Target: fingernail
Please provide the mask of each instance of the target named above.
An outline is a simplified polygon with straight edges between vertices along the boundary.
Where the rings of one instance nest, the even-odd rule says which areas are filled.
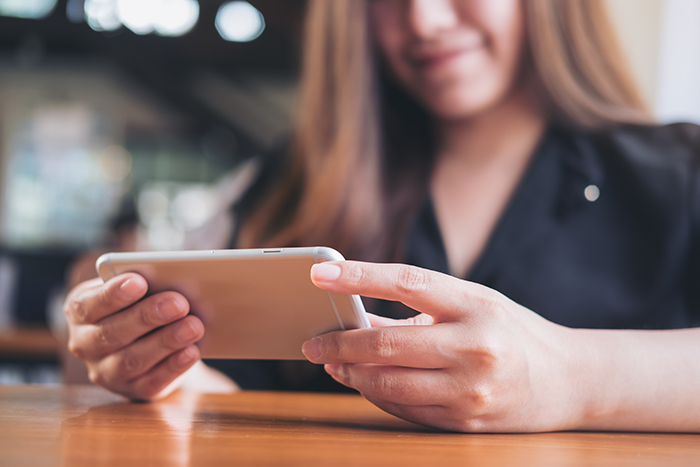
[[[177,329],[175,333],[175,337],[178,341],[182,342],[186,342],[191,340],[195,338],[202,331],[201,326],[196,320],[189,320],[180,325],[179,329]]]
[[[322,263],[318,263],[313,265],[311,271],[312,276],[313,280],[329,282],[337,280],[341,274],[341,267],[335,264]]]
[[[324,367],[326,372],[330,375],[334,377],[338,377],[340,370],[340,365],[338,364],[326,364]]]
[[[156,312],[159,317],[162,321],[170,321],[182,315],[185,310],[182,308],[177,300],[163,300],[156,305]]]
[[[311,360],[315,360],[319,358],[321,354],[321,350],[322,340],[317,337],[305,342],[302,347],[302,352],[307,358]]]
[[[142,285],[137,281],[133,279],[128,279],[120,286],[117,293],[124,300],[133,300],[139,297],[139,296],[142,291]]]

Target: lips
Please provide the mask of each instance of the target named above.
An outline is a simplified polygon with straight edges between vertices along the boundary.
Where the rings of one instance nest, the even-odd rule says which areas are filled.
[[[467,49],[465,50],[459,50],[432,54],[418,58],[414,58],[412,61],[415,66],[421,68],[431,68],[436,67],[475,49]]]
[[[453,40],[445,41],[450,46],[441,46],[437,44],[420,44],[410,48],[407,52],[408,61],[414,66],[420,68],[432,68],[437,67],[463,55],[477,51],[481,49],[485,46],[485,42],[481,36],[471,36],[458,42]]]

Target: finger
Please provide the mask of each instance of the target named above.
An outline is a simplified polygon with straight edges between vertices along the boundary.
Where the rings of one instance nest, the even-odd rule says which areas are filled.
[[[439,405],[445,405],[454,399],[455,390],[453,381],[446,372],[438,370],[429,370],[382,365],[364,364],[340,364],[325,366],[326,371],[337,381],[344,385],[355,389],[368,399],[378,400],[412,406]]]
[[[99,372],[104,380],[97,383],[110,387],[140,377],[148,372],[160,362],[174,353],[200,340],[204,334],[204,326],[198,317],[188,316],[178,321],[164,327],[140,339],[123,349],[104,358],[98,365]]]
[[[401,325],[402,320],[397,320],[376,315],[370,313],[366,313],[368,319],[371,327],[381,327]]]
[[[452,366],[456,357],[450,349],[449,329],[442,326],[395,326],[332,332],[315,337],[302,345],[302,352],[312,363],[364,363],[383,364],[426,369],[445,368]]]
[[[164,292],[149,297],[126,309],[105,318],[94,325],[77,327],[73,334],[73,346],[83,358],[97,359],[120,350],[155,329],[185,317],[189,311],[189,304],[185,297],[175,292]]]
[[[148,289],[147,283],[143,277],[134,273],[129,273],[114,277],[105,283],[100,285],[99,279],[88,281],[75,288],[69,295],[66,301],[65,312],[67,319],[73,324],[93,324],[102,319],[133,304],[144,296]]]
[[[430,325],[434,324],[434,320],[432,316],[422,313],[410,318],[404,319],[393,319],[380,316],[370,313],[366,313],[371,326],[374,327],[402,326],[415,325]]]
[[[126,387],[123,393],[132,399],[149,401],[157,399],[161,397],[164,390],[174,381],[197,362],[200,355],[199,350],[195,345],[191,345],[171,355],[142,376],[127,383]]]
[[[480,285],[457,279],[448,275],[412,266],[400,264],[381,264],[347,261],[313,264],[311,271],[311,279],[320,288],[334,293],[351,294],[401,302],[414,309],[444,321],[461,317],[466,309],[481,309],[485,303],[484,299],[495,292]]]
[[[440,428],[444,430],[455,431],[483,431],[477,429],[469,430],[464,427],[464,422],[460,423],[454,416],[454,410],[448,407],[437,405],[409,405],[391,402],[384,400],[365,396],[367,400],[386,412],[413,423],[427,426],[431,428]]]

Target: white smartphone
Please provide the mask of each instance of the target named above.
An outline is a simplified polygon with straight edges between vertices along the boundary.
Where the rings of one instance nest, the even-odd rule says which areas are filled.
[[[300,248],[118,253],[108,253],[101,256],[96,263],[98,273],[104,281],[122,273],[135,272],[143,275],[149,285],[148,295],[164,291],[176,291],[184,295],[190,303],[190,313],[201,318],[205,327],[205,335],[198,344],[202,358],[275,359],[304,359],[301,349],[303,342],[324,332],[370,327],[360,296],[330,293],[317,288],[310,279],[311,265],[321,262],[345,260],[340,253],[328,247]]]

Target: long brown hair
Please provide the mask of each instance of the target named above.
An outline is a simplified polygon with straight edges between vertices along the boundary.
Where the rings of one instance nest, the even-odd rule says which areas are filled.
[[[435,147],[429,116],[397,86],[390,82],[373,50],[366,0],[309,0],[299,112],[289,170],[241,229],[238,245],[242,247],[305,245],[324,245],[337,248],[349,258],[380,261],[401,260],[406,231],[425,196],[432,167]],[[651,119],[628,70],[602,0],[523,0],[527,33],[526,62],[538,101],[552,122],[580,130],[595,130],[623,124],[650,123]]]

